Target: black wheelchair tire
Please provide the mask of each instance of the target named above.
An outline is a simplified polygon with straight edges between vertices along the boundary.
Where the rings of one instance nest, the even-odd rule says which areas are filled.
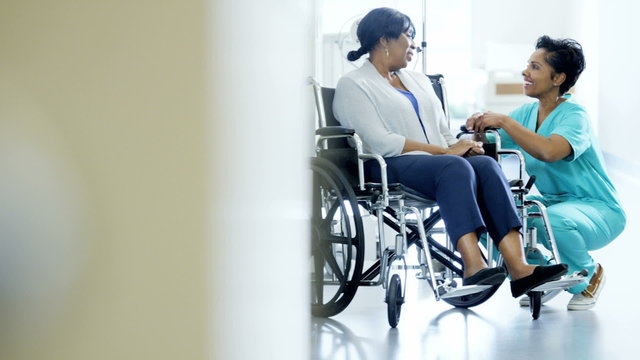
[[[362,274],[364,259],[364,230],[356,196],[350,184],[338,168],[328,160],[320,158],[311,158],[311,169],[313,173],[313,184],[311,254],[314,270],[311,277],[311,309],[312,315],[320,317],[330,317],[338,314],[346,308],[355,296]],[[342,218],[352,215],[353,229],[347,225],[344,236],[337,236],[331,233],[333,215],[339,211]],[[339,284],[326,284],[324,277],[324,268],[329,266],[334,273],[339,273]],[[330,193],[335,197],[326,213],[323,215],[322,191]],[[345,250],[342,259],[336,259],[330,248],[336,245],[341,245]],[[342,269],[340,264],[345,264]]]
[[[537,291],[533,291],[529,293],[528,294],[530,302],[530,310],[532,317],[534,320],[538,319],[540,314],[542,302],[542,292]]]
[[[397,327],[400,319],[401,307],[404,302],[402,294],[402,286],[400,277],[398,274],[394,274],[391,278],[387,290],[387,312],[389,325],[393,328]]]

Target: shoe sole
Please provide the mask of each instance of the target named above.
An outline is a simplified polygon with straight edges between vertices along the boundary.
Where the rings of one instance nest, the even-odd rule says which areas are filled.
[[[601,290],[604,286],[606,283],[606,274],[603,274],[603,276],[598,288],[598,290],[595,295],[594,300],[592,303],[588,304],[573,304],[569,303],[567,306],[567,309],[573,311],[579,311],[592,309],[596,304],[602,290]]]

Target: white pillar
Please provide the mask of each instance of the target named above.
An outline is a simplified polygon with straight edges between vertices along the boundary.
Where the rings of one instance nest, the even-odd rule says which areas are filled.
[[[265,1],[243,0],[211,1],[210,59],[212,64],[209,82],[212,92],[211,110],[213,125],[210,132],[212,148],[211,234],[214,239],[211,250],[211,269],[213,274],[212,355],[214,359],[304,359],[308,357],[309,330],[308,281],[308,247],[309,185],[307,159],[311,148],[313,116],[311,89],[305,80],[313,71],[313,2],[294,0]]]

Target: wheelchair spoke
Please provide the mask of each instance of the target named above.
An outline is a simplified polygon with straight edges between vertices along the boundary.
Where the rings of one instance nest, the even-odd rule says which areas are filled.
[[[350,238],[346,236],[329,235],[325,235],[327,236],[322,237],[322,243],[325,244],[332,244],[345,245],[350,246],[354,238]]]
[[[335,200],[337,201],[334,201],[329,209],[327,209],[327,213],[325,217],[320,219],[320,221],[319,225],[323,228],[329,228],[335,217],[335,215],[337,211],[341,206],[340,205],[340,201]]]
[[[324,258],[331,269],[333,273],[338,279],[343,284],[345,280],[344,276],[345,274],[340,267],[335,258],[330,247],[325,247],[323,246],[321,250],[324,255]],[[344,269],[347,270],[349,269]]]

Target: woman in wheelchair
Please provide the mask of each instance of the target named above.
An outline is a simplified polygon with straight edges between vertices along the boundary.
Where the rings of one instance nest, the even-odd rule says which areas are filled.
[[[348,60],[353,61],[368,53],[369,57],[360,68],[347,74],[338,81],[333,104],[334,114],[342,125],[355,129],[362,139],[366,151],[383,156],[387,163],[388,181],[401,183],[421,193],[437,202],[448,233],[455,247],[461,253],[464,265],[463,285],[496,285],[504,281],[506,274],[503,268],[488,268],[478,246],[478,236],[486,231],[496,243],[505,260],[511,280],[511,292],[514,297],[522,295],[541,284],[557,279],[567,272],[567,265],[533,266],[525,262],[519,231],[522,226],[507,181],[497,162],[488,156],[474,156],[483,154],[481,144],[470,140],[457,141],[450,131],[442,108],[429,80],[424,74],[405,70],[416,48],[414,41],[415,30],[411,20],[405,15],[391,8],[377,8],[368,13],[358,24],[357,35],[362,47],[348,54]],[[365,162],[366,177],[373,181],[380,181],[380,170],[376,162]]]
[[[537,41],[536,48],[522,73],[524,80],[524,93],[538,101],[521,106],[508,115],[488,112],[471,116],[467,121],[467,130],[481,131],[487,127],[498,127],[501,139],[502,147],[523,150],[527,172],[536,176],[536,186],[541,195],[536,198],[546,207],[561,259],[568,264],[570,272],[588,269],[590,280],[567,290],[574,294],[567,307],[571,310],[585,310],[593,307],[603,287],[605,278],[602,266],[596,263],[590,255],[589,251],[601,248],[617,237],[624,229],[626,218],[617,196],[616,191],[607,174],[598,144],[585,109],[570,99],[567,92],[574,85],[586,64],[580,44],[570,39],[553,39],[543,35]],[[540,243],[545,243],[544,231],[538,231]]]

